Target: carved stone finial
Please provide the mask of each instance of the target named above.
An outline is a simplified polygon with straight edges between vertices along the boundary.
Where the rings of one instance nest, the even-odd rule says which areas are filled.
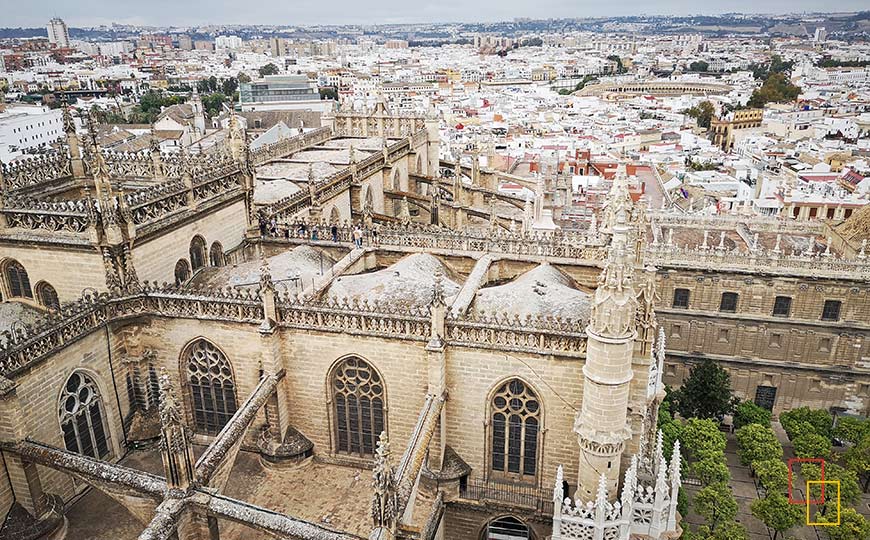
[[[608,496],[608,487],[607,478],[605,474],[601,474],[599,478],[598,487],[596,495],[596,504],[606,504]]]
[[[439,268],[435,273],[434,278],[432,305],[439,306],[443,306],[447,304],[445,304],[443,284],[443,274]]]
[[[70,106],[68,104],[63,107],[63,115],[62,119],[64,132],[67,134],[74,134],[76,130],[73,116],[71,110]]]
[[[385,528],[394,532],[397,524],[398,500],[398,493],[394,476],[395,472],[391,462],[391,454],[389,441],[386,432],[382,430],[377,445],[372,486],[374,490],[371,512],[374,526],[378,528]]]
[[[261,256],[261,263],[259,271],[260,273],[259,280],[261,289],[265,290],[267,289],[274,290],[274,286],[268,261],[265,256]]]
[[[182,425],[180,409],[177,401],[172,382],[165,368],[162,368],[158,379],[159,389],[159,410],[161,422],[164,428],[175,425]]]

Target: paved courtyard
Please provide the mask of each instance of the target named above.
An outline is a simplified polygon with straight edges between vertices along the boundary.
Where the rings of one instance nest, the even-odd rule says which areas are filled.
[[[744,525],[749,533],[750,540],[772,540],[774,532],[768,530],[764,523],[754,517],[751,512],[750,505],[758,496],[755,483],[751,475],[749,467],[741,465],[737,453],[737,445],[734,436],[729,434],[726,450],[726,457],[732,477],[731,486],[739,507],[736,521]],[[803,525],[789,530],[778,538],[793,537],[800,540],[823,540],[827,538],[824,532],[824,527],[814,527]],[[790,443],[779,425],[775,423],[774,428],[777,432],[785,450],[785,459],[794,457]],[[870,494],[864,494],[856,509],[870,520]],[[794,481],[796,485],[794,497],[803,500],[803,496],[805,481],[797,474]],[[694,526],[704,523],[704,519],[691,511],[685,520]],[[693,486],[686,486],[691,498],[699,488]]]

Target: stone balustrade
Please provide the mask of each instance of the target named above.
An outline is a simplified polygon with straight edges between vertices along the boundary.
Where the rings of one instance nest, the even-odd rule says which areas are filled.
[[[766,232],[788,234],[818,235],[824,233],[824,224],[820,221],[800,221],[756,214],[749,215],[731,214],[704,215],[677,213],[665,210],[648,210],[647,215],[654,226],[667,227],[672,227],[676,226],[697,229],[719,230],[724,229],[734,229],[742,225],[754,232]]]
[[[679,247],[672,244],[653,243],[646,248],[645,263],[662,268],[678,268],[761,274],[776,274],[866,281],[870,281],[870,262],[864,254],[864,247],[855,259],[845,258],[829,251],[794,253],[788,254],[780,250],[772,249],[729,250],[721,246],[709,246]]]
[[[0,176],[3,180],[5,190],[11,191],[46,183],[72,176],[70,159],[66,150],[61,152],[27,157],[9,164],[0,164]]]
[[[258,290],[237,288],[188,290],[145,282],[138,290],[83,296],[79,301],[62,306],[61,315],[49,314],[35,326],[20,328],[0,334],[0,375],[8,377],[60,350],[71,342],[81,339],[104,324],[130,317],[148,315],[261,324],[267,312],[274,311],[279,327],[304,330],[388,337],[424,343],[430,339],[431,317],[427,307],[409,308],[349,299],[318,301],[300,299],[286,291],[276,296],[264,295]],[[449,345],[516,351],[548,352],[561,355],[582,357],[586,350],[585,321],[553,318],[520,318],[503,314],[484,315],[473,313],[466,316],[451,316],[446,323],[446,340]],[[274,299],[274,310],[265,308],[270,297]]]
[[[299,151],[307,147],[324,143],[332,137],[332,133],[329,128],[325,127],[309,131],[295,137],[285,138],[273,143],[262,146],[256,150],[251,152],[251,158],[254,165],[261,165],[275,159],[282,158]]]
[[[54,201],[43,201],[26,197],[10,195],[4,199],[1,211],[5,219],[5,227],[10,228],[15,228],[27,230],[43,230],[55,232],[84,233],[94,221],[96,215],[93,201],[87,200],[53,202]]]
[[[558,468],[554,489],[553,540],[611,540],[642,535],[651,538],[664,538],[679,532],[677,517],[678,494],[681,482],[679,442],[677,442],[669,465],[661,455],[657,456],[659,461],[648,481],[640,481],[637,456],[633,456],[630,467],[626,471],[619,501],[611,502],[607,500],[606,480],[602,477],[595,501],[583,503],[564,496],[563,487],[562,466]]]

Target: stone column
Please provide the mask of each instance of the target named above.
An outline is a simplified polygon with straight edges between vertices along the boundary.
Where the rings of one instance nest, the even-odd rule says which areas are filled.
[[[429,340],[426,346],[426,350],[428,370],[428,393],[437,396],[443,395],[447,388],[446,373],[446,322],[447,308],[443,293],[442,277],[439,272],[435,277],[435,285],[430,309],[431,319]],[[429,446],[429,469],[434,470],[441,470],[446,442],[446,416],[447,406],[441,408],[440,421],[440,429],[435,435]]]

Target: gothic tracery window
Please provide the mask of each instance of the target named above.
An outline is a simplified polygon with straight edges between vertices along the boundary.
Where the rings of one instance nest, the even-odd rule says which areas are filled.
[[[491,433],[491,469],[494,475],[521,481],[534,481],[537,470],[539,439],[541,416],[541,404],[533,390],[525,383],[518,379],[513,379],[502,384],[494,394],[490,403]]]
[[[59,419],[63,435],[65,447],[69,451],[99,459],[103,459],[109,456],[110,450],[108,431],[106,427],[104,410],[99,390],[93,380],[82,372],[73,372],[67,380],[62,391],[59,408]]]
[[[378,373],[365,361],[356,357],[347,357],[335,368],[330,382],[334,411],[336,450],[342,453],[356,454],[362,456],[373,455],[379,435],[385,428],[385,398],[384,385]]]
[[[195,430],[200,433],[215,435],[222,429],[237,410],[237,406],[233,373],[227,357],[215,346],[205,339],[198,339],[187,347],[184,358],[187,364],[188,379]]]
[[[11,261],[6,265],[5,272],[10,297],[27,298],[33,298],[33,295],[29,277],[24,267],[18,261]]]

